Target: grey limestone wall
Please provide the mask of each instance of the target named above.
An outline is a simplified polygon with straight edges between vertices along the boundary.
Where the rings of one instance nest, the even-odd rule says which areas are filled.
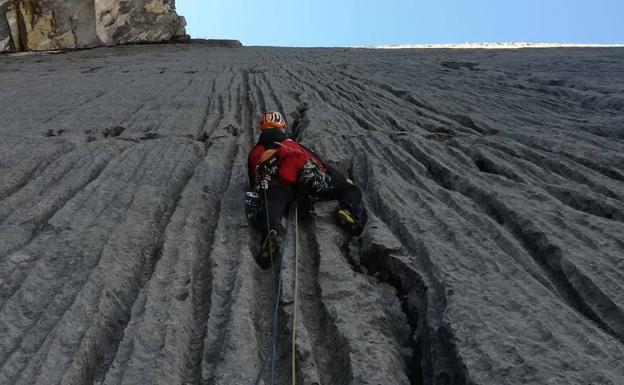
[[[421,50],[311,49],[255,47],[223,48],[200,44],[169,44],[93,49],[54,55],[0,56],[0,384],[196,385],[254,384],[259,376],[268,379],[267,349],[272,319],[272,273],[257,267],[253,257],[262,241],[247,225],[243,198],[247,183],[247,153],[258,137],[257,119],[262,110],[282,110],[294,137],[320,154],[329,163],[350,171],[353,181],[361,187],[370,220],[361,238],[348,237],[330,218],[336,202],[315,202],[316,215],[285,218],[283,286],[279,316],[276,385],[291,384],[291,335],[294,321],[297,384],[347,385],[621,385],[624,374],[624,65],[623,49]]]

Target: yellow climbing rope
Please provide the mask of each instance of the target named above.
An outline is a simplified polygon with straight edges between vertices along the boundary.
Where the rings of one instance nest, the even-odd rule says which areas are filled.
[[[296,385],[296,319],[298,304],[298,262],[299,258],[298,215],[298,211],[297,204],[295,201],[295,248],[294,271],[294,289],[293,296],[294,294],[293,311],[292,329],[292,333],[291,362],[291,371],[292,385]]]

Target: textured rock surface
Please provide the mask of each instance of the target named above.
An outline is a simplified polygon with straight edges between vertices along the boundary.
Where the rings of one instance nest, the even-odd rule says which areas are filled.
[[[169,40],[177,36],[183,36],[185,23],[183,18],[176,15],[174,0],[137,0],[131,1],[105,0],[0,0],[0,52],[11,52],[33,50],[71,49],[140,42],[157,42]]]
[[[251,257],[256,240],[245,222],[242,196],[246,183],[245,157],[257,134],[253,122],[260,111],[276,108],[285,112],[298,138],[337,164],[352,169],[353,179],[363,187],[372,219],[361,240],[350,240],[328,219],[333,203],[317,204],[317,217],[300,222],[300,297],[297,321],[298,384],[621,384],[624,377],[624,81],[624,49],[572,49],[492,51],[212,48],[200,44],[106,48],[56,55],[0,58],[0,384],[253,384],[264,361],[270,324],[271,273],[259,270]],[[278,383],[290,383],[290,323],[293,315],[294,225],[287,240],[278,355]]]
[[[129,43],[166,41],[176,36],[184,36],[185,21],[175,13],[174,0],[137,0],[131,1],[109,0],[94,0],[95,4],[97,37],[106,45],[113,45]]]

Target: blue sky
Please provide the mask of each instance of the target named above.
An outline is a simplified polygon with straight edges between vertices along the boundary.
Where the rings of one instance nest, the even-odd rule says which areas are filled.
[[[426,0],[176,0],[176,11],[187,19],[187,31],[193,38],[224,38],[241,40],[244,45],[309,46],[360,46],[365,45],[482,42],[545,42],[611,44],[624,43],[624,0]]]

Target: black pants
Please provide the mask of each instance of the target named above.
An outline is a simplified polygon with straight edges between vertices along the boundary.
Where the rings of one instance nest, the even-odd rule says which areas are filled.
[[[333,200],[338,200],[340,208],[347,209],[362,224],[366,223],[367,218],[367,214],[362,204],[362,193],[359,187],[350,182],[346,177],[339,172],[329,167],[326,174],[332,179],[329,182],[328,190],[320,194],[314,195],[313,198],[324,201]],[[285,215],[290,203],[293,198],[307,198],[308,195],[297,186],[293,188],[277,182],[272,182],[266,192],[266,203],[268,210],[268,221],[270,229],[276,229],[282,234],[284,230],[281,224],[281,218]],[[254,227],[265,236],[268,231],[267,227],[266,208],[264,208],[261,215],[255,220]]]
[[[276,229],[280,234],[284,234],[284,229],[281,223],[282,218],[286,212],[293,196],[292,188],[278,182],[272,182],[266,191],[266,195],[262,195],[263,203],[263,207],[261,211],[261,214],[256,217],[253,225],[255,229],[265,236],[268,232],[269,229]],[[269,227],[267,229],[267,215]],[[261,190],[260,194],[265,194]]]
[[[359,187],[352,183],[343,175],[335,169],[328,167],[326,174],[331,178],[328,190],[314,197],[320,200],[339,200],[339,207],[349,210],[363,225],[366,221],[366,213],[362,204],[362,193]]]

